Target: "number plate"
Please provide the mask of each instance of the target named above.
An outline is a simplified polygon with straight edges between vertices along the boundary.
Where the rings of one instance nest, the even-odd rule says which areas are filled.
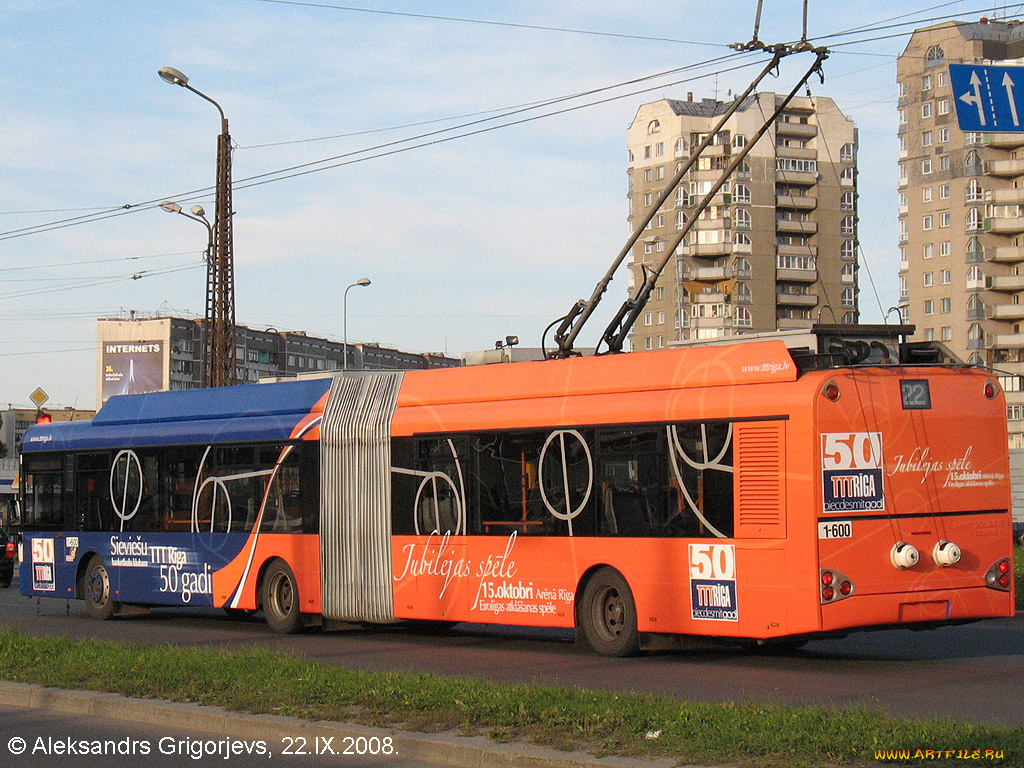
[[[829,539],[852,538],[852,521],[846,521],[838,520],[836,521],[820,521],[818,524],[818,539]]]

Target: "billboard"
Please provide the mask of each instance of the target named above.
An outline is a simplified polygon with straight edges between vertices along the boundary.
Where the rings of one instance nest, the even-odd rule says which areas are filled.
[[[103,341],[102,346],[101,365],[102,377],[101,402],[105,402],[111,396],[123,394],[138,394],[164,390],[164,341]]]

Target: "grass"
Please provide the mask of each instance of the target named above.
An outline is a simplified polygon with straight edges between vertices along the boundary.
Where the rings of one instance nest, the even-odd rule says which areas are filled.
[[[582,749],[597,755],[671,757],[682,763],[731,763],[747,766],[806,766],[885,764],[920,764],[922,760],[877,760],[875,750],[973,749],[1003,751],[1006,764],[1024,765],[1024,729],[999,729],[944,720],[902,721],[874,711],[750,704],[702,704],[638,694],[623,694],[557,687],[504,684],[436,675],[350,671],[262,650],[220,651],[188,647],[127,645],[56,637],[31,637],[14,631],[0,631],[0,679],[68,688],[107,691],[135,697],[195,702],[237,711],[280,714],[316,720],[343,721],[426,732],[443,731],[489,736],[497,741],[519,740],[564,749]],[[927,759],[927,764],[943,765],[943,760]],[[982,759],[974,764],[996,764]],[[948,764],[963,764],[954,757]]]
[[[1016,546],[1014,550],[1015,585],[1016,589],[1015,597],[1016,603],[1016,609],[1019,611],[1024,610],[1024,547]]]

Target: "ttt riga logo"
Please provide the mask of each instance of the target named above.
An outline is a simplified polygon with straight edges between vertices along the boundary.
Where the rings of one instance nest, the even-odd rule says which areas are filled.
[[[884,511],[885,507],[883,483],[883,466],[882,437],[880,432],[857,432],[853,433],[825,433],[821,435],[824,512],[844,513],[851,512]]]

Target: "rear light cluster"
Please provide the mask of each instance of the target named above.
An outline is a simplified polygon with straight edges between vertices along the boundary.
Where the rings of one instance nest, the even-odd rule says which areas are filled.
[[[822,604],[831,603],[852,596],[855,591],[855,587],[851,580],[843,574],[833,569],[821,569],[820,574],[820,596]]]
[[[5,548],[5,557],[11,558],[13,559],[15,555],[15,544],[11,541],[7,541]]]
[[[991,588],[1003,591],[1009,591],[1011,587],[1012,581],[1011,573],[1012,569],[1010,558],[1004,558],[999,560],[990,567],[986,573],[985,578],[986,585]]]

